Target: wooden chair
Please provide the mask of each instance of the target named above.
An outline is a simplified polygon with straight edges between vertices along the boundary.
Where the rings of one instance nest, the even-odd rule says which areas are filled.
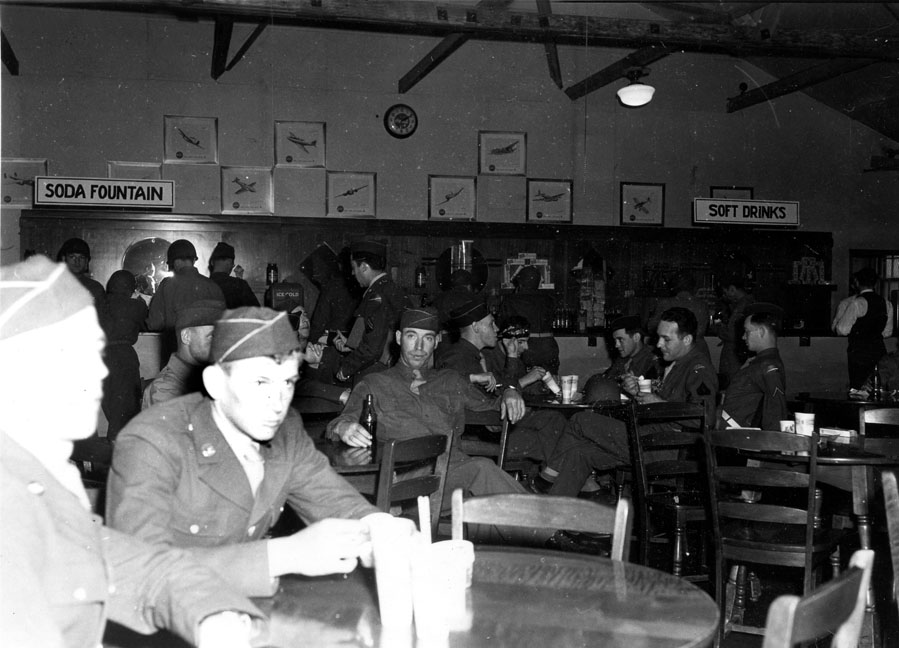
[[[891,471],[883,471],[882,476],[882,482],[885,506],[893,574],[893,598],[899,607],[899,488],[896,473]]]
[[[899,438],[899,407],[886,407],[882,408],[865,409],[863,407],[859,412],[859,435],[865,437],[873,435],[876,436],[884,436],[892,438]],[[869,425],[874,427],[869,429]]]
[[[381,448],[383,452],[377,485],[375,506],[388,513],[392,505],[408,501],[423,495],[429,496],[432,530],[432,538],[436,534],[444,492],[445,480],[451,442],[450,437],[439,435],[429,435],[410,439],[386,441]]]
[[[833,634],[831,648],[854,648],[858,644],[866,603],[866,597],[874,560],[874,552],[870,550],[861,550],[854,553],[845,574],[803,597],[784,595],[774,600],[769,609],[762,648],[793,648],[797,644],[808,642]]]
[[[466,410],[465,430],[461,439],[460,447],[462,451],[471,456],[483,456],[494,458],[498,466],[507,472],[528,474],[537,467],[537,463],[528,458],[516,459],[507,459],[508,439],[511,427],[507,418],[501,418],[499,411],[493,410],[475,412]],[[483,438],[487,436],[496,436],[496,433],[489,430],[500,430],[495,441]]]
[[[731,631],[761,634],[762,628],[744,625],[746,563],[773,565],[803,569],[803,595],[811,592],[828,557],[835,574],[839,571],[838,547],[843,534],[824,525],[820,518],[820,491],[817,487],[817,459],[818,435],[808,436],[772,431],[736,428],[709,431],[706,436],[708,473],[715,548],[715,575],[714,592],[722,613],[721,636]],[[725,583],[729,563],[735,565],[736,579],[731,602]],[[794,462],[788,459],[796,453],[808,453]]]
[[[636,518],[639,564],[648,565],[651,538],[655,529],[654,520],[672,532],[673,540],[671,574],[682,576],[684,559],[688,556],[687,533],[689,523],[706,523],[709,504],[703,467],[701,461],[703,432],[706,426],[705,409],[697,404],[667,402],[644,405],[629,404],[626,420],[631,455],[633,491],[637,514]],[[688,422],[694,425],[696,429],[660,429],[640,427],[646,425],[667,422]],[[707,575],[699,574],[685,577],[689,580],[707,580]],[[700,552],[705,556],[705,542]]]
[[[631,507],[628,499],[620,499],[616,508],[576,498],[529,494],[506,494],[469,498],[463,502],[462,489],[456,489],[452,495],[452,539],[463,539],[463,523],[487,524],[505,526],[563,530],[588,533],[612,535],[611,559],[626,561],[629,556],[631,521]]]

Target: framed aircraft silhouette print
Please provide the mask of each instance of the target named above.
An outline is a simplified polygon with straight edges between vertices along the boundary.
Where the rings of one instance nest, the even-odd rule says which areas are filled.
[[[222,166],[221,171],[221,197],[223,214],[271,214],[273,210],[273,193],[272,170],[268,167],[248,167]]]
[[[527,186],[528,209],[526,218],[528,222],[572,222],[572,182],[568,180],[528,179]]]
[[[325,168],[325,122],[275,121],[275,165],[311,168]]]
[[[35,183],[34,178],[38,176],[46,176],[48,172],[48,164],[46,158],[2,158],[2,203],[3,207],[31,207],[33,202],[34,187]]]
[[[376,173],[327,172],[327,216],[375,216],[376,194]]]
[[[485,175],[526,175],[526,132],[506,132],[480,131],[479,136],[479,173]]]
[[[199,117],[164,115],[164,162],[168,164],[218,164],[217,129],[217,117]]]
[[[622,225],[663,225],[664,213],[665,184],[621,182],[620,187],[620,221]]]
[[[429,219],[436,220],[465,220],[472,221],[476,220],[476,178],[469,176],[429,176]]]

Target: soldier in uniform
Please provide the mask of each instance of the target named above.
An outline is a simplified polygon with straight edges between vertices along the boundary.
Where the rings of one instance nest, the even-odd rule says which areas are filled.
[[[180,550],[149,544],[104,526],[102,520],[90,513],[90,503],[77,470],[68,460],[75,442],[93,435],[106,371],[102,358],[104,339],[90,295],[61,264],[53,264],[44,256],[34,256],[23,263],[0,268],[0,351],[5,367],[0,374],[0,534],[0,570],[4,581],[0,591],[0,637],[6,646],[99,647],[108,619],[145,634],[165,626],[201,648],[250,648],[252,619],[262,616],[250,602]],[[47,367],[64,366],[75,371],[51,371]]]
[[[277,588],[277,577],[290,572],[312,576],[353,571],[359,558],[367,559],[368,525],[362,518],[372,514],[383,515],[331,468],[327,458],[315,449],[299,415],[290,407],[300,363],[299,342],[286,313],[263,308],[246,307],[225,312],[214,327],[211,356],[214,364],[204,369],[203,380],[210,397],[196,392],[147,409],[131,421],[120,434],[114,452],[107,491],[107,519],[110,525],[153,543],[183,547],[249,596],[270,596]],[[274,538],[267,537],[287,503],[308,526],[293,535]]]
[[[356,381],[366,374],[384,370],[392,364],[392,342],[404,305],[404,295],[400,288],[393,283],[386,272],[386,246],[383,242],[364,240],[351,245],[351,261],[354,277],[365,290],[360,304],[354,314],[354,324],[348,336],[338,335],[335,339],[335,347],[343,353],[336,376],[338,382]]]
[[[659,373],[658,359],[650,345],[644,343],[645,335],[640,325],[640,320],[638,316],[624,316],[613,321],[610,326],[616,349],[620,355],[602,375],[603,377],[620,383],[626,375],[639,376],[650,379],[658,377]]]
[[[235,248],[226,242],[219,242],[214,249],[210,257],[208,266],[210,273],[209,278],[219,286],[225,297],[226,308],[233,309],[242,306],[260,306],[259,301],[247,282],[243,279],[231,274],[235,266]]]
[[[779,430],[779,420],[791,418],[786,399],[786,382],[785,369],[777,347],[778,332],[783,310],[774,304],[756,303],[747,308],[748,314],[744,321],[744,339],[750,352],[755,354],[734,376],[724,394],[718,424],[724,427],[760,427],[766,430]]]

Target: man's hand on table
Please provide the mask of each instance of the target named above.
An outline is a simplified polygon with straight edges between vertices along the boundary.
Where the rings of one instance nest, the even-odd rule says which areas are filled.
[[[288,537],[267,540],[270,576],[274,578],[286,574],[300,574],[310,576],[317,576],[338,573],[350,573],[356,566],[359,558],[370,553],[370,544],[367,524],[361,520],[333,519],[326,519],[315,523]]]

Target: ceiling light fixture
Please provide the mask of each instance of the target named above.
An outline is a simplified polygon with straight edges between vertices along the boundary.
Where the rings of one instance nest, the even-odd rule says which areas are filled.
[[[642,106],[650,102],[653,96],[655,91],[654,87],[640,82],[639,79],[649,73],[641,68],[634,68],[627,71],[625,75],[630,81],[629,85],[622,87],[617,91],[617,95],[622,104],[629,107],[637,107]]]

